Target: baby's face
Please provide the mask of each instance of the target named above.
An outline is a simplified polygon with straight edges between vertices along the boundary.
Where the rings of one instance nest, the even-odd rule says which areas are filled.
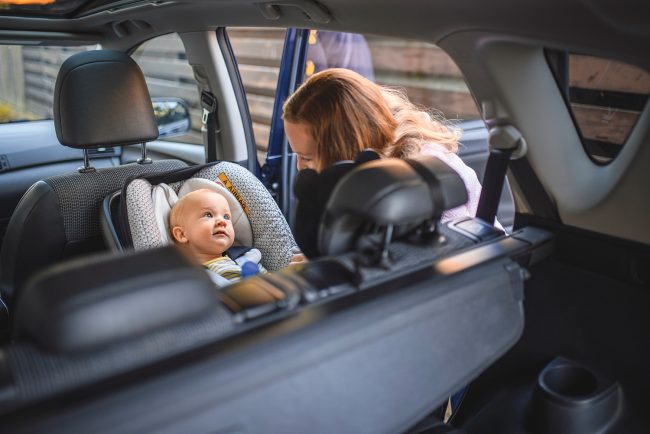
[[[210,192],[196,192],[191,194],[191,201],[184,211],[182,218],[182,224],[187,241],[198,256],[219,256],[232,246],[235,236],[231,218],[231,213],[227,200],[218,193]]]

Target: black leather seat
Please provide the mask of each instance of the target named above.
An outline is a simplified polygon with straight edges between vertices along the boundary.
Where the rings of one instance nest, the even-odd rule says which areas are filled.
[[[107,194],[120,188],[128,177],[142,174],[167,171],[186,166],[183,162],[176,160],[164,160],[146,164],[137,163],[97,170],[91,168],[38,181],[29,188],[20,201],[9,223],[0,256],[0,290],[4,300],[11,302],[29,277],[45,267],[65,259],[106,248],[101,234],[99,218],[102,201]],[[124,53],[108,50],[81,52],[64,61],[57,78],[54,99],[54,118],[57,137],[64,146],[85,149],[142,143],[158,138],[158,132],[150,98],[142,72],[134,61]]]

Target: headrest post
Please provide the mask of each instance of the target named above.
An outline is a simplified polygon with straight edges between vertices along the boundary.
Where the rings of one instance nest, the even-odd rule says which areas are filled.
[[[380,266],[387,268],[390,266],[389,246],[392,239],[394,225],[389,223],[386,227],[382,241],[381,247]]]
[[[79,173],[84,173],[95,172],[96,170],[95,168],[90,165],[90,161],[89,157],[88,150],[89,149],[85,148],[83,150],[83,154],[84,166],[80,167],[77,169]]]
[[[138,165],[139,164],[151,164],[153,161],[151,159],[147,158],[146,143],[147,142],[142,142],[141,145],[141,149],[142,153],[141,154],[141,158],[137,160]]]

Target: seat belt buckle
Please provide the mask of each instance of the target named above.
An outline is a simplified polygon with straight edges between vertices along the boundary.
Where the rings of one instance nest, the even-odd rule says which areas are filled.
[[[204,126],[207,122],[209,115],[216,113],[218,107],[217,104],[217,99],[210,92],[206,91],[202,91],[200,101],[201,101],[201,105],[203,109],[202,118],[202,123]]]

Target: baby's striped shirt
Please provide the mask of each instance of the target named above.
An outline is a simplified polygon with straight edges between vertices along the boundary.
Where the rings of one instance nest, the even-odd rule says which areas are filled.
[[[203,265],[210,270],[229,280],[234,281],[240,280],[241,276],[241,268],[236,262],[226,255],[218,257],[204,263]]]

